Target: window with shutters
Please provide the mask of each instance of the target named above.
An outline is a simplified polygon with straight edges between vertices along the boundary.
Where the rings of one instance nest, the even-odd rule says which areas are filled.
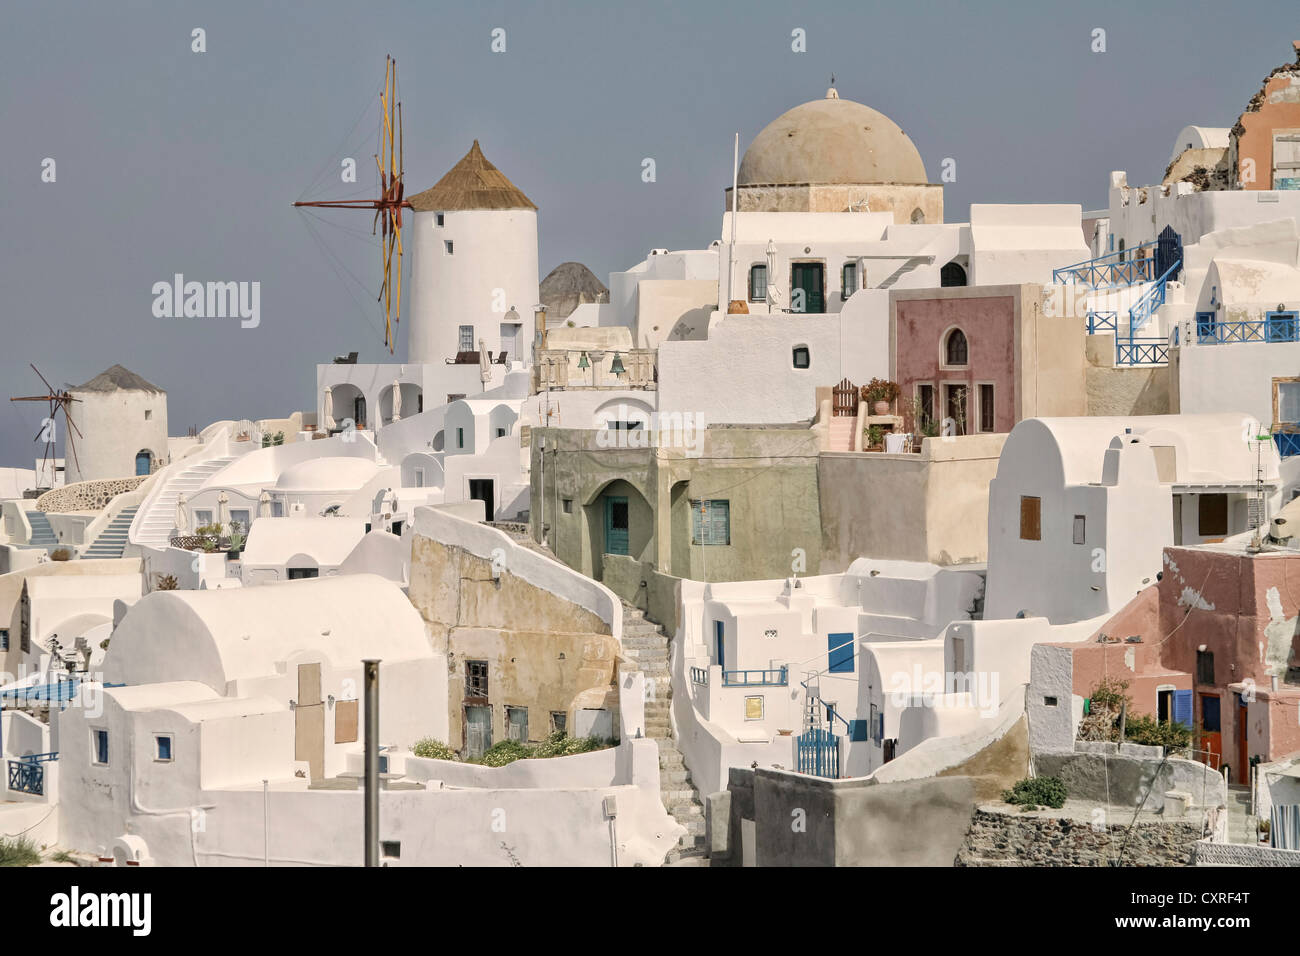
[[[692,545],[730,545],[729,500],[692,500],[691,504],[692,516]]]
[[[1041,498],[1033,496],[1021,496],[1020,517],[1020,539],[1025,540],[1041,540]]]

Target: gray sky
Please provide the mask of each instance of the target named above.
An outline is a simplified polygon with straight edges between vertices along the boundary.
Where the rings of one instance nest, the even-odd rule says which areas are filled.
[[[294,202],[327,170],[312,199],[351,191],[337,177],[341,155],[355,155],[368,185],[385,53],[400,62],[408,194],[431,186],[479,138],[485,154],[539,205],[541,275],[566,259],[583,261],[600,277],[638,262],[651,247],[700,248],[717,236],[735,131],[744,145],[783,110],[823,95],[833,70],[841,95],[886,112],[914,140],[935,182],[944,157],[956,159],[958,179],[946,188],[947,220],[962,221],[971,202],[1081,202],[1087,209],[1104,205],[1108,171],[1124,167],[1135,184],[1159,181],[1178,130],[1188,123],[1228,127],[1300,33],[1295,0],[1231,5],[1183,2],[971,3],[567,2],[71,3],[8,3],[0,27],[0,377],[5,397],[39,392],[31,360],[57,385],[82,382],[117,361],[168,390],[171,433],[225,418],[278,416],[314,404],[314,365],[341,352],[360,349],[362,362],[386,359],[375,306],[380,256],[365,213],[325,212],[311,222],[330,252],[322,252]],[[241,330],[237,319],[155,319],[151,287],[178,272],[193,280],[261,282],[261,327]],[[30,465],[41,411],[5,401],[0,414],[0,465]],[[1106,29],[1106,53],[1090,51],[1093,28]],[[191,52],[191,30],[205,29],[207,52]],[[657,182],[641,182],[644,157],[656,159]],[[506,30],[506,53],[491,53],[491,32]],[[57,182],[40,181],[45,157],[56,160]],[[794,28],[806,30],[807,52],[791,52]],[[331,255],[363,282],[369,294],[335,268]],[[359,117],[353,150],[337,150]]]

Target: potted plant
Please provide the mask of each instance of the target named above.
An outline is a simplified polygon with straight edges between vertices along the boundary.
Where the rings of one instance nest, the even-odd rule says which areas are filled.
[[[879,378],[874,378],[866,385],[862,387],[862,399],[870,404],[875,415],[885,415],[889,414],[891,404],[899,395],[900,389],[897,383]]]
[[[879,450],[883,446],[884,434],[884,428],[879,425],[872,425],[867,428],[868,444],[869,450]]]

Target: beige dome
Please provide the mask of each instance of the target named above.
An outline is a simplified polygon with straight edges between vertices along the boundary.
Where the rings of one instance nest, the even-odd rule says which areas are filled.
[[[788,110],[763,129],[746,151],[739,168],[738,182],[740,186],[814,184],[924,184],[928,182],[921,156],[912,142],[892,120],[866,105],[839,98],[833,87],[824,99],[811,101]]]

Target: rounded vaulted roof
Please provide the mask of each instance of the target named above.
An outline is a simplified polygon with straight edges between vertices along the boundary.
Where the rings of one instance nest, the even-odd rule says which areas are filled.
[[[334,491],[358,489],[367,483],[380,468],[375,462],[363,458],[347,456],[327,456],[307,460],[286,468],[280,475],[275,487],[281,491]]]
[[[928,181],[920,153],[898,125],[883,114],[863,104],[839,98],[833,87],[824,99],[807,102],[780,115],[759,133],[744,154],[739,170],[738,185],[847,184],[924,184]]]

